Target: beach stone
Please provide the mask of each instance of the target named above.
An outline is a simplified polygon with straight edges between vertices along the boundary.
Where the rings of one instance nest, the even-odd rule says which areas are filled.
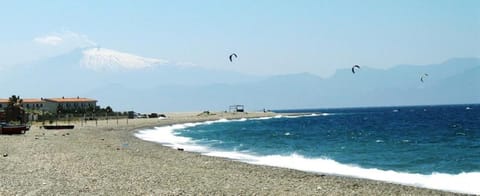
[[[8,157],[8,155],[9,154],[5,153],[4,152],[3,157]]]

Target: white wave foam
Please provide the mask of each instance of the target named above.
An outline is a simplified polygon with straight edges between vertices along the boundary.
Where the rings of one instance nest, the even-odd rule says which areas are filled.
[[[266,120],[274,118],[272,117],[260,117],[256,118],[252,118],[249,120]]]
[[[304,117],[304,115],[298,115],[294,116],[284,116],[284,118],[297,118]]]
[[[226,121],[226,122],[230,122],[228,121],[233,122],[243,122],[249,120],[246,118],[243,118],[239,119],[234,119]]]
[[[303,171],[361,178],[388,182],[419,187],[471,194],[480,194],[480,186],[478,186],[478,179],[480,179],[480,172],[474,172],[455,174],[434,173],[429,175],[399,172],[389,170],[387,171],[373,168],[371,169],[364,168],[354,165],[343,164],[327,158],[307,158],[297,154],[293,154],[288,156],[274,155],[263,156],[253,155],[244,152],[230,151],[216,151],[207,147],[198,145],[192,139],[176,135],[174,131],[204,124],[221,123],[235,121],[246,121],[241,119],[237,120],[233,120],[221,119],[222,120],[180,124],[139,131],[135,136],[143,140],[161,143],[162,145],[174,148],[182,148],[187,151],[198,152],[204,155],[211,156],[228,158],[252,164],[273,166],[294,169]]]
[[[329,113],[322,113],[320,114],[314,113],[310,114],[300,115],[284,116],[284,118],[296,118],[307,117],[311,117],[322,116],[320,115],[325,116],[329,115],[327,114]]]
[[[314,113],[310,114],[300,115],[289,115],[283,116],[285,115],[278,115],[271,117],[264,117],[252,118],[248,120],[266,120],[274,118],[276,119],[281,118],[295,118],[308,117],[325,116],[332,115],[329,113],[322,113],[320,114]]]
[[[480,194],[480,188],[477,181],[480,179],[480,172],[475,172],[455,174],[451,174],[435,173],[428,175],[409,173],[398,172],[390,170],[368,169],[353,165],[342,164],[330,159],[322,158],[310,159],[297,154],[293,154],[289,156],[272,155],[268,156],[258,156],[235,152],[226,152],[215,151],[211,152],[203,153],[204,155],[228,158],[253,164],[273,166],[294,169],[303,171],[328,174],[361,178],[388,182],[419,187],[471,194]]]
[[[187,137],[178,136],[178,134],[174,131],[183,129],[200,125],[209,125],[215,123],[235,122],[236,121],[240,122],[248,120],[245,117],[240,119],[229,120],[227,119],[222,119],[210,121],[198,122],[191,123],[177,124],[161,127],[156,127],[152,129],[141,130],[136,133],[135,136],[143,140],[159,143],[165,146],[176,148],[182,148],[185,150],[197,152],[206,152],[207,148],[196,144],[194,141]]]

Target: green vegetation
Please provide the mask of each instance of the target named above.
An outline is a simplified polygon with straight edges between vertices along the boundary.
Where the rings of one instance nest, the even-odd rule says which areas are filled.
[[[6,122],[25,123],[25,112],[21,105],[22,105],[23,101],[19,96],[13,95],[9,98],[9,100],[8,104],[5,110],[5,120]]]

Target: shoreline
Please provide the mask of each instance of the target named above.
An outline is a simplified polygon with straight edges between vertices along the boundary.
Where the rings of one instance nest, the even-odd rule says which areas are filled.
[[[238,114],[220,113],[216,115],[198,116],[196,112],[186,114],[167,114],[168,118],[163,120],[153,119],[133,119],[128,125],[124,122],[117,124],[115,120],[100,122],[96,125],[90,122],[81,126],[77,124],[75,130],[43,130],[34,125],[31,130],[24,135],[0,135],[0,154],[8,153],[8,157],[0,157],[1,162],[0,195],[14,195],[91,194],[110,194],[130,195],[147,194],[160,195],[199,194],[216,195],[220,194],[301,195],[337,195],[341,194],[380,195],[390,194],[409,195],[454,195],[455,193],[356,178],[311,173],[291,169],[259,165],[254,165],[225,158],[207,156],[193,152],[181,151],[152,142],[142,140],[134,135],[140,130],[154,127],[193,122],[197,122],[227,118],[233,119],[279,115],[275,113],[260,113]]]

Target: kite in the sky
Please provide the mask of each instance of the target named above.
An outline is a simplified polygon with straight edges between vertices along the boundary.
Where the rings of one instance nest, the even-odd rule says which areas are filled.
[[[233,62],[233,57],[238,58],[237,54],[236,53],[232,53],[229,57],[230,62]]]
[[[360,69],[360,66],[358,65],[354,65],[351,70],[352,70],[352,73],[355,74],[356,72],[355,71],[356,69]]]
[[[421,82],[423,83],[425,79],[425,78],[429,76],[426,72],[425,74],[422,75],[420,79]]]

